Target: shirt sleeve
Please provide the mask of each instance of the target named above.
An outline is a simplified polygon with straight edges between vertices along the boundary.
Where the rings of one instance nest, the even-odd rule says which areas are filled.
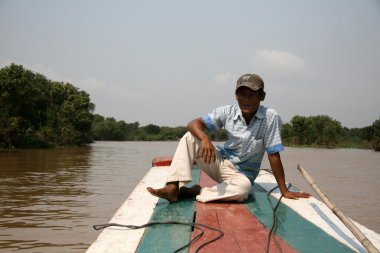
[[[202,118],[205,124],[208,131],[213,132],[214,132],[225,127],[226,120],[232,109],[228,106],[223,106],[215,109],[212,112],[205,115]]]
[[[283,147],[281,135],[282,123],[281,117],[277,114],[277,112],[272,109],[267,111],[270,115],[267,115],[267,121],[268,119],[266,133],[264,139],[265,147],[268,154],[276,153],[284,150],[284,147]]]

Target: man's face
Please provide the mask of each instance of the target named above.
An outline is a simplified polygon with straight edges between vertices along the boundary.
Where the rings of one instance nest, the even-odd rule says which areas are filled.
[[[236,94],[236,98],[238,102],[238,104],[243,114],[254,114],[257,110],[263,97],[263,92],[259,90],[260,91],[254,91],[247,87],[241,87],[237,90]]]

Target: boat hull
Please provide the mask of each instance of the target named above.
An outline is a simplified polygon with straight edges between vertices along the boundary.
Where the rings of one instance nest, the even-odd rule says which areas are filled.
[[[166,165],[162,167],[153,167],[140,182],[132,193],[109,222],[114,223],[134,225],[140,225],[152,222],[178,221],[188,223],[196,222],[222,230],[225,233],[223,237],[205,246],[200,252],[264,252],[269,244],[270,252],[367,252],[359,242],[335,215],[321,202],[315,198],[295,200],[282,199],[277,211],[277,227],[276,234],[269,239],[269,235],[273,222],[273,213],[269,201],[276,203],[280,197],[278,190],[271,193],[268,201],[268,193],[277,183],[270,173],[261,171],[253,188],[251,197],[243,203],[222,202],[208,203],[201,203],[191,199],[187,199],[171,204],[165,200],[152,196],[146,191],[146,187],[160,188],[164,185],[169,169]],[[133,230],[119,227],[110,227],[103,230],[97,239],[86,252],[90,253],[105,252],[172,252],[186,244],[200,232],[190,226],[178,225],[159,225],[151,227]],[[180,252],[195,252],[197,248],[218,235],[216,231],[205,229],[205,234],[189,247]],[[194,164],[193,173],[193,183],[199,183],[202,187],[216,184],[200,170],[198,166]],[[378,249],[380,244],[380,235],[356,223],[363,232]]]

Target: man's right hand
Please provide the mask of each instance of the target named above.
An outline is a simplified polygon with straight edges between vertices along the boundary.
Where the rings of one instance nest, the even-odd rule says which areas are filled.
[[[199,151],[204,162],[210,164],[211,162],[215,162],[216,158],[215,151],[215,149],[211,141],[208,137],[207,137],[202,140],[201,139],[200,147]]]
[[[187,126],[188,130],[199,140],[200,140],[200,145],[199,150],[201,157],[205,163],[208,163],[215,162],[216,158],[215,151],[214,147],[211,141],[205,132],[206,126],[202,118],[198,118],[189,122]]]

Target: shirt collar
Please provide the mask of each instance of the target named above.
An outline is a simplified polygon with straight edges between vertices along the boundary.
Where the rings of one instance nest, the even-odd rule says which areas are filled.
[[[235,121],[242,118],[242,113],[240,109],[238,103],[235,108],[235,113],[233,119]]]
[[[255,118],[261,119],[265,118],[264,111],[264,110],[263,106],[260,105],[254,117]],[[236,104],[237,110],[236,108],[235,114],[233,118],[233,120],[236,120],[240,118],[241,119],[243,119],[242,113],[239,106],[237,105]]]
[[[257,112],[256,113],[255,117],[260,118],[258,119],[262,119],[265,118],[264,109],[264,107],[260,105]]]

